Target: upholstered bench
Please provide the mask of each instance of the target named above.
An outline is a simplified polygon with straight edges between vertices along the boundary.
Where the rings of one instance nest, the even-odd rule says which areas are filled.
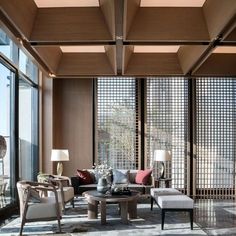
[[[170,195],[168,196],[162,196],[158,197],[157,202],[157,203],[161,210],[162,220],[161,226],[163,230],[164,228],[165,212],[170,211],[185,211],[189,212],[190,217],[190,221],[191,231],[193,228],[193,211],[194,203],[193,199],[192,199],[185,195]]]
[[[182,193],[176,189],[172,188],[152,188],[150,189],[151,201],[151,211],[153,208],[153,204],[154,200],[158,205],[158,197],[162,196],[177,195],[182,195]]]

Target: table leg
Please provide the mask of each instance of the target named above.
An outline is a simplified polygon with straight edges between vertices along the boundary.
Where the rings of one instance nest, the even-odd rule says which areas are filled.
[[[122,202],[120,203],[121,213],[121,219],[123,223],[128,224],[128,219],[127,215],[128,211],[128,202]]]
[[[101,212],[101,223],[102,225],[106,224],[106,201],[102,201],[100,202]]]
[[[88,200],[88,219],[96,219],[98,215],[98,202],[90,199],[91,198],[86,199]]]
[[[129,201],[128,204],[128,210],[129,218],[132,219],[133,217],[133,219],[137,218],[137,200],[132,200],[134,201]]]

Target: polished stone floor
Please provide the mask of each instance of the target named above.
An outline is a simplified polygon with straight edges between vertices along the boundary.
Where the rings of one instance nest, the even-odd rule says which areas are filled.
[[[208,235],[232,235],[236,236],[236,200],[195,200],[195,214],[194,221],[196,225]],[[161,235],[167,232],[170,233],[167,235],[181,235],[181,233],[177,231],[171,232],[165,231],[154,235]],[[146,199],[146,203],[149,209],[149,201],[150,200]],[[155,206],[154,213],[157,212],[157,206]],[[11,221],[10,219],[4,222],[7,224]],[[137,235],[137,231],[135,234],[133,231],[133,235]],[[112,230],[118,231],[118,229],[114,229]],[[86,209],[84,213],[86,214]],[[16,215],[15,217],[11,220],[15,219]],[[192,233],[188,235],[193,235]]]
[[[195,223],[197,223],[199,227],[207,233],[207,235],[232,235],[236,236],[236,200],[212,200],[214,199],[209,200],[205,199],[206,200],[196,200],[195,203]]]

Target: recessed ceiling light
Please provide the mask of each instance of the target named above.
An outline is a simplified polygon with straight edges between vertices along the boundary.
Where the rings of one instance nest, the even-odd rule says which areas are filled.
[[[236,52],[236,47],[230,46],[221,46],[223,47],[218,47],[214,49],[213,53],[220,53],[235,54]]]
[[[99,7],[99,1],[97,0],[34,0],[38,8],[44,8],[61,7]]]
[[[97,46],[60,46],[62,52],[65,53],[105,53],[105,49],[104,46],[99,45]]]
[[[202,7],[206,0],[141,0],[140,6],[143,7]]]
[[[134,46],[134,53],[176,53],[178,50],[180,46]]]

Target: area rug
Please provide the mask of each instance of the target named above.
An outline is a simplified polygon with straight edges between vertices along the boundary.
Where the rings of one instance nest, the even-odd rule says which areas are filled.
[[[156,205],[152,212],[150,209],[150,203],[138,203],[138,218],[130,220],[128,224],[123,224],[119,216],[118,206],[115,204],[111,204],[107,205],[107,225],[101,225],[100,218],[93,220],[87,220],[87,202],[82,198],[77,198],[75,204],[75,208],[67,208],[66,213],[61,220],[63,233],[57,233],[58,229],[56,221],[42,222],[27,223],[24,227],[23,235],[66,235],[89,235],[94,236],[103,235],[120,236],[124,235],[129,236],[168,235],[207,235],[204,231],[200,229],[198,225],[194,223],[194,230],[190,229],[189,217],[187,213],[176,212],[166,213],[165,229],[161,231],[161,218],[160,211]],[[0,235],[11,236],[19,235],[20,225],[20,218],[18,217],[0,229]]]

